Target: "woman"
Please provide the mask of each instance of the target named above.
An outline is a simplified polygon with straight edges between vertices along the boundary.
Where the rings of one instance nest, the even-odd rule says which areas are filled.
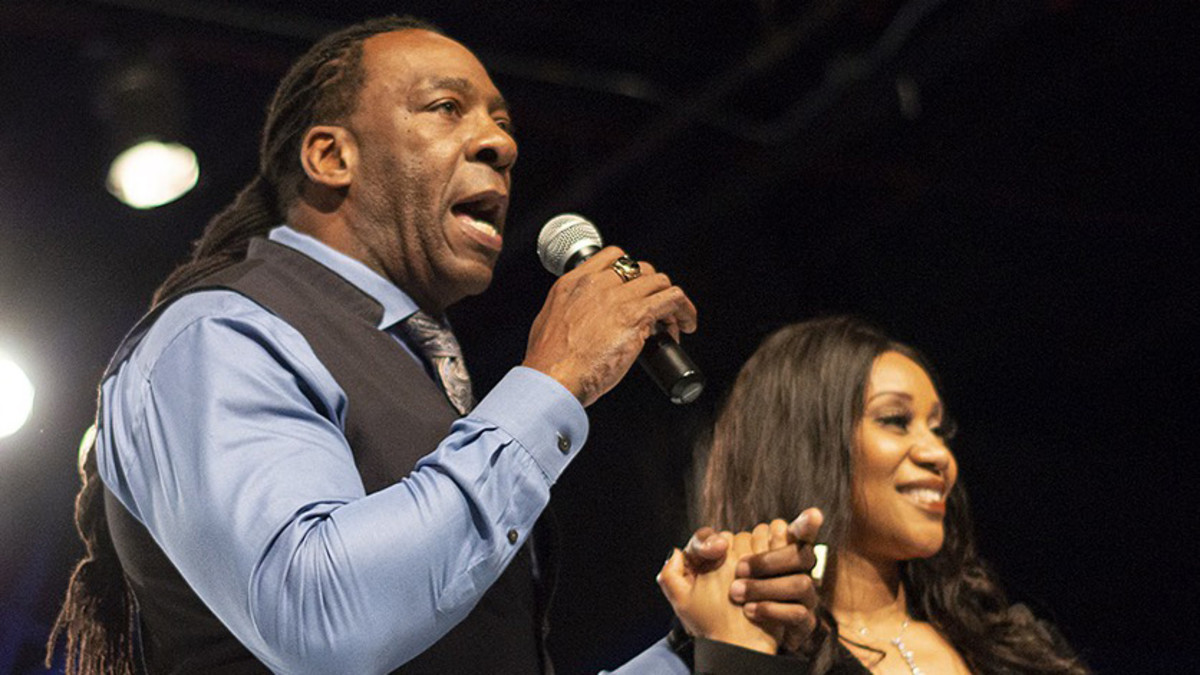
[[[997,581],[979,558],[973,542],[965,494],[958,480],[958,464],[946,443],[953,431],[927,361],[915,350],[852,318],[831,318],[790,325],[771,335],[743,367],[716,422],[701,495],[702,520],[734,532],[808,506],[819,507],[825,518],[821,537],[831,551],[820,590],[819,618],[826,635],[810,658],[795,661],[796,671],[852,673],[1089,673],[1051,626],[1035,619],[1023,605],[1009,605]],[[665,566],[660,583],[685,627],[713,633],[706,627],[740,625],[741,632],[724,629],[731,642],[762,652],[774,651],[774,637],[755,629],[704,576],[685,578],[676,559]],[[742,551],[777,545],[777,532],[735,546]],[[728,576],[730,563],[711,574]]]

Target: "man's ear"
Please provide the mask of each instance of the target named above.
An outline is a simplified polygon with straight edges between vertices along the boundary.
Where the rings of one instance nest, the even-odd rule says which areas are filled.
[[[344,127],[328,125],[319,125],[309,128],[304,137],[301,148],[301,163],[309,179],[315,183],[336,190],[344,189],[351,184],[358,157],[354,136]]]

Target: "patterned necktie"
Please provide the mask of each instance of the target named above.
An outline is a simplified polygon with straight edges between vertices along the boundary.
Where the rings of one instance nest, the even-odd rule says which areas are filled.
[[[447,397],[460,415],[465,415],[475,404],[470,380],[459,344],[448,326],[422,311],[418,311],[403,321],[401,325],[411,344],[429,361]]]

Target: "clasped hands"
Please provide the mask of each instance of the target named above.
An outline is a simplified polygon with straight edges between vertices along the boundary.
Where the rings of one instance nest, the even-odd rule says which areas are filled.
[[[675,549],[656,579],[683,626],[690,635],[703,637],[771,654],[782,652],[808,652],[814,644],[817,621],[818,596],[810,573],[817,561],[812,547],[824,518],[817,508],[809,508],[790,524],[780,519],[756,526],[752,532],[715,532],[711,527],[698,530],[683,550]]]

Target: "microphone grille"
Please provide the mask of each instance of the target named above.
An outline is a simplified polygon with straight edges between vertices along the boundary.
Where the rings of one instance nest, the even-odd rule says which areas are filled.
[[[537,244],[537,253],[544,267],[557,276],[564,274],[567,262],[580,250],[587,247],[603,247],[603,241],[596,227],[589,221],[580,215],[567,213],[552,217],[541,229]]]

